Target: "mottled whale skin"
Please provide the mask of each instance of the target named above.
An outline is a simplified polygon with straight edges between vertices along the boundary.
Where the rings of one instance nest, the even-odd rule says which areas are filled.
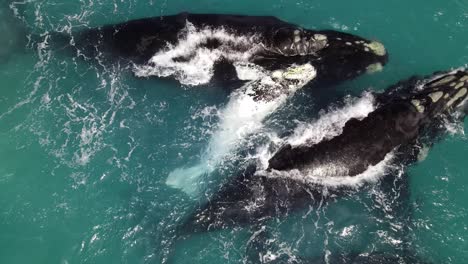
[[[344,188],[329,189],[307,182],[307,171],[325,164],[340,166],[345,174],[324,173],[324,177],[337,177],[358,175],[366,170],[368,166],[374,165],[383,160],[386,155],[395,149],[399,155],[398,162],[406,165],[416,160],[420,142],[433,142],[443,130],[441,124],[443,118],[454,117],[453,113],[466,106],[468,86],[468,70],[460,69],[450,72],[440,73],[424,78],[413,78],[391,87],[385,92],[375,95],[378,107],[362,120],[352,119],[347,122],[341,134],[329,140],[324,140],[314,145],[293,147],[289,145],[283,146],[269,161],[269,168],[261,173],[253,166],[229,183],[206,204],[189,217],[183,226],[183,230],[193,232],[208,231],[257,222],[274,217],[280,217],[292,211],[321,204],[326,199],[333,199],[344,194],[355,192],[352,188]],[[293,177],[271,177],[272,173],[280,171],[287,171],[292,169],[300,171],[303,178]],[[327,193],[324,197],[324,189]]]
[[[133,20],[123,23],[103,26],[79,31],[72,34],[72,43],[69,35],[57,34],[53,37],[71,50],[87,58],[102,56],[110,60],[126,61],[136,64],[148,64],[150,60],[156,53],[166,49],[170,46],[176,45],[186,32],[188,22],[200,31],[204,28],[215,29],[221,29],[230,34],[248,39],[243,43],[233,43],[218,36],[208,37],[198,44],[208,49],[214,49],[222,46],[232,50],[241,51],[252,51],[252,46],[258,46],[247,60],[270,71],[287,68],[293,64],[303,64],[310,63],[317,69],[318,75],[314,82],[320,84],[334,84],[340,81],[353,78],[367,71],[379,70],[388,61],[388,55],[383,45],[378,42],[365,39],[351,34],[329,30],[313,30],[305,29],[270,16],[255,16],[181,13],[181,14]],[[232,59],[224,57],[216,63],[215,74],[214,78],[221,80],[237,79]],[[174,59],[182,61],[187,60],[187,57],[182,56]]]

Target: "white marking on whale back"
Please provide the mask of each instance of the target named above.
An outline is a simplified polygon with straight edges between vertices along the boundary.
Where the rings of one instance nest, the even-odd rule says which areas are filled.
[[[366,92],[359,98],[347,98],[344,106],[340,108],[332,108],[325,112],[321,113],[319,118],[313,121],[299,124],[292,135],[286,138],[281,139],[274,133],[269,134],[270,143],[276,146],[276,149],[285,144],[291,144],[292,146],[307,145],[312,145],[324,140],[330,139],[342,133],[344,126],[351,118],[362,119],[366,117],[371,112],[376,108],[374,96],[370,92]],[[265,170],[268,166],[268,161],[275,153],[269,144],[258,147],[256,154],[251,157],[258,160],[259,168]]]
[[[329,139],[342,133],[343,128],[346,122],[352,118],[363,119],[371,112],[375,110],[375,104],[373,95],[367,91],[362,97],[356,100],[350,99],[343,108],[335,109],[321,115],[317,120],[310,123],[302,123],[296,128],[292,136],[287,139],[287,143],[288,143],[294,146],[301,145],[310,145],[315,144],[325,139]]]
[[[355,99],[348,99],[344,107],[338,108],[334,108],[323,114],[316,120],[309,123],[305,123],[301,124],[297,127],[292,135],[284,139],[279,139],[276,134],[270,135],[270,140],[274,145],[279,146],[286,143],[294,146],[303,145],[312,145],[334,137],[342,133],[344,127],[347,121],[353,118],[360,119],[365,118],[368,114],[376,109],[374,96],[370,92],[365,92],[362,97]],[[264,170],[268,167],[268,160],[276,153],[271,151],[270,146],[266,145],[257,149],[257,155],[253,157],[259,160],[259,170],[256,175],[262,175],[270,177],[283,177],[297,180],[312,184],[316,184],[330,187],[347,186],[359,186],[366,182],[370,182],[375,181],[385,174],[385,170],[389,168],[392,159],[394,155],[392,152],[387,155],[384,160],[374,166],[370,166],[365,172],[355,176],[347,176],[348,172],[347,169],[339,164],[328,164],[302,171],[297,170],[283,171],[273,171],[269,173]]]
[[[253,63],[247,62],[234,62],[233,64],[235,68],[237,76],[240,80],[248,81],[249,80],[255,80],[263,77],[268,73],[266,73],[264,68]]]
[[[441,78],[443,76],[448,75],[452,75],[458,72],[459,71],[465,71],[468,69],[467,66],[463,66],[463,67],[456,68],[449,72],[443,72],[439,74],[435,75],[434,75],[430,78],[424,80],[418,83],[415,90],[424,90],[424,89],[426,86],[426,84],[430,83],[437,79]]]
[[[258,38],[255,34],[247,35],[237,35],[224,28],[213,28],[207,27],[201,28],[197,28],[191,23],[187,21],[185,31],[184,29],[178,41],[174,46],[168,43],[168,47],[156,53],[149,61],[147,65],[134,65],[134,74],[139,77],[146,77],[150,76],[167,77],[172,76],[184,85],[199,85],[208,83],[214,75],[214,64],[222,59],[233,61],[248,61],[255,52],[261,47],[256,40]],[[213,48],[202,47],[209,40],[216,40],[220,43],[219,47]],[[183,57],[188,59],[185,61],[178,61],[174,59]]]
[[[369,166],[363,173],[353,176],[348,176],[346,168],[342,167],[338,164],[326,164],[326,165],[309,169],[305,169],[301,171],[297,169],[286,171],[279,171],[273,170],[270,172],[260,171],[256,174],[274,178],[286,178],[312,185],[317,185],[335,188],[344,186],[357,188],[366,183],[371,183],[376,182],[385,175],[389,168],[393,168],[392,161],[394,157],[394,152],[392,151],[385,156],[385,159],[373,166]]]
[[[252,134],[260,130],[263,126],[262,121],[284,103],[288,97],[307,83],[316,76],[316,70],[309,64],[293,66],[281,72],[284,79],[276,79],[272,77],[272,73],[260,79],[248,83],[241,88],[233,92],[228,103],[225,108],[221,110],[219,116],[220,120],[218,128],[211,137],[207,148],[202,155],[199,163],[193,167],[177,169],[170,173],[166,181],[169,186],[180,189],[192,196],[198,194],[200,184],[203,184],[207,175],[214,171],[217,166],[234,150],[238,148],[248,135]],[[254,97],[258,89],[265,91],[277,89],[281,89],[279,93],[271,93],[275,95],[267,100],[257,99]],[[288,75],[294,73],[295,77],[301,76],[304,78],[295,85],[288,84],[282,86],[280,82],[287,81]],[[303,75],[298,73],[302,70],[308,73]]]

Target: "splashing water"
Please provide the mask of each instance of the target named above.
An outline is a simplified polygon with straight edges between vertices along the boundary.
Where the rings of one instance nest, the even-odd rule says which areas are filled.
[[[288,178],[314,185],[319,185],[333,188],[346,186],[356,188],[368,183],[374,183],[384,176],[390,170],[394,173],[403,174],[403,168],[398,164],[394,164],[395,150],[387,154],[384,159],[375,165],[369,166],[367,170],[355,176],[348,176],[347,169],[339,164],[327,164],[304,171],[300,171],[296,169],[288,171],[275,171],[269,172],[264,171],[268,168],[268,162],[275,152],[268,144],[257,148],[257,155],[253,155],[259,162],[261,170],[257,171],[256,174],[271,177]],[[342,133],[344,127],[347,121],[353,118],[361,120],[377,108],[374,96],[371,92],[365,92],[360,98],[345,98],[345,107],[337,108],[333,108],[322,114],[317,120],[307,123],[302,123],[296,128],[291,136],[283,139],[278,138],[276,134],[270,134],[270,144],[272,143],[276,146],[280,146],[284,144],[290,144],[294,146],[306,145],[310,146],[332,138]],[[453,134],[464,135],[463,123],[446,120],[443,125],[448,133]]]
[[[391,152],[386,155],[384,159],[375,165],[369,167],[363,172],[354,176],[350,176],[347,174],[347,170],[336,164],[314,167],[313,169],[302,172],[296,169],[288,171],[278,171],[274,170],[270,173],[266,174],[262,171],[258,172],[259,175],[265,174],[266,176],[276,178],[284,178],[293,179],[297,181],[312,185],[317,185],[334,188],[343,187],[348,187],[357,188],[362,186],[366,183],[375,183],[386,174],[389,169],[402,169],[392,164],[395,153]]]
[[[303,144],[311,145],[315,144],[325,139],[329,139],[340,134],[346,122],[352,118],[355,118],[360,120],[366,117],[371,112],[375,110],[375,104],[373,94],[367,91],[363,96],[357,99],[348,98],[344,107],[337,109],[333,109],[322,115],[319,119],[314,122],[300,124],[295,130],[293,135],[287,139],[287,142],[292,145],[305,145]]]
[[[344,106],[340,108],[333,108],[323,114],[316,120],[309,123],[302,123],[295,129],[292,135],[284,139],[280,140],[274,135],[270,135],[270,142],[274,142],[276,146],[286,143],[293,145],[311,145],[319,143],[320,141],[333,138],[341,133],[347,121],[353,118],[359,119],[363,119],[376,108],[374,97],[370,92],[366,92],[359,98],[346,98]],[[347,171],[340,167],[339,164],[328,165],[321,167],[317,167],[310,171],[302,172],[298,170],[284,171],[278,171],[274,170],[269,174],[265,170],[268,166],[268,161],[274,154],[270,147],[266,146],[262,146],[258,150],[256,157],[259,161],[261,170],[256,173],[259,175],[264,175],[270,177],[277,177],[294,179],[308,184],[319,185],[330,187],[338,187],[342,186],[355,187],[361,186],[367,182],[375,182],[382,177],[385,173],[392,165],[394,153],[387,154],[384,160],[373,166],[370,166],[367,170],[360,174],[355,176],[347,176]]]
[[[250,82],[243,87],[232,94],[228,103],[224,109],[220,111],[220,119],[219,126],[213,135],[206,150],[202,155],[200,164],[194,166],[189,168],[177,169],[170,173],[166,181],[168,185],[182,190],[189,195],[196,195],[204,181],[203,176],[212,173],[219,164],[235,149],[240,146],[247,136],[260,130],[263,126],[262,122],[268,115],[272,113],[286,101],[288,97],[307,83],[316,76],[316,70],[309,64],[292,66],[285,71],[276,71],[257,80]],[[292,85],[287,82],[288,78],[298,81]],[[267,97],[262,99],[257,97]]]
[[[273,133],[268,134],[270,140],[268,141],[272,143],[276,146],[280,146],[283,144],[290,144],[294,146],[303,145],[313,145],[325,139],[329,139],[340,134],[342,131],[347,121],[353,118],[362,119],[375,109],[374,97],[371,92],[366,92],[359,98],[346,98],[344,107],[337,108],[332,108],[327,111],[322,113],[318,119],[314,121],[305,123],[300,123],[291,136],[282,139]],[[258,147],[257,154],[252,157],[259,160],[260,168],[264,170],[268,167],[268,161],[275,153],[269,144]]]
[[[229,32],[223,28],[217,28],[213,29],[208,27],[198,29],[191,23],[187,21],[185,31],[177,44],[173,45],[168,44],[167,49],[159,52],[151,58],[148,65],[135,65],[134,71],[136,76],[142,77],[153,76],[163,77],[174,76],[181,84],[188,85],[199,85],[208,83],[213,76],[215,64],[222,59],[230,61],[247,61],[260,46],[255,41],[257,37],[253,34],[250,36],[239,36]],[[217,40],[221,45],[214,49],[203,46],[210,40]],[[180,58],[185,58],[181,62]]]

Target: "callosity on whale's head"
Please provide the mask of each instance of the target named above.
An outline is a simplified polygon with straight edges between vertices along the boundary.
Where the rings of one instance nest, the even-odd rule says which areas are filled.
[[[140,19],[77,31],[71,35],[60,33],[53,34],[51,41],[61,49],[86,58],[98,58],[100,62],[117,61],[133,66],[137,76],[142,77],[154,76],[161,77],[172,77],[188,85],[198,85],[219,81],[223,82],[238,81],[240,78],[233,67],[234,62],[251,63],[270,72],[277,70],[284,70],[293,65],[311,64],[317,71],[317,76],[312,83],[316,86],[328,86],[356,77],[364,73],[379,71],[388,59],[387,51],[381,43],[347,33],[330,30],[309,30],[273,17],[255,16],[244,16],[221,14],[199,14],[181,13],[181,14]]]
[[[314,175],[314,177],[327,177],[356,176],[366,171],[370,165],[374,166],[384,160],[387,155],[397,148],[410,147],[422,139],[432,141],[433,137],[442,132],[441,122],[462,116],[453,113],[457,110],[466,106],[468,73],[465,68],[452,71],[435,74],[429,77],[417,79],[413,78],[393,86],[384,93],[376,95],[376,109],[361,120],[353,119],[346,122],[342,133],[330,139],[310,145],[305,144],[296,146],[287,143],[273,155],[268,162],[268,170],[288,171],[299,168],[305,175]]]
[[[344,78],[349,79],[356,77],[363,73],[372,73],[381,71],[383,67],[388,61],[388,54],[383,44],[379,42],[365,39],[358,36],[340,32],[332,31],[322,31],[319,33],[327,36],[328,42],[327,51],[320,54],[320,61],[317,66],[320,78],[322,78],[322,82],[331,83]]]
[[[320,84],[334,84],[347,79],[351,79],[365,73],[373,73],[381,70],[388,60],[388,54],[383,44],[379,42],[365,39],[361,37],[347,33],[330,30],[317,31],[313,30],[302,29],[298,27],[286,27],[271,31],[265,43],[266,57],[260,56],[254,62],[266,68],[284,68],[284,64],[295,62],[298,63],[311,63],[317,70],[317,77],[315,80]],[[277,58],[281,57],[283,58],[274,60],[271,58]]]
[[[428,122],[433,118],[443,115],[449,114],[459,109],[466,107],[468,92],[468,69],[458,69],[453,71],[439,74],[422,82],[413,93],[408,96],[408,99],[418,112],[422,114]]]

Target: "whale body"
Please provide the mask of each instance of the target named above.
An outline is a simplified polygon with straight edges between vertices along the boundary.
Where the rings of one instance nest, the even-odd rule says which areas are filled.
[[[226,81],[244,79],[234,67],[233,62],[250,62],[269,71],[285,69],[293,64],[312,64],[317,70],[318,74],[315,83],[330,84],[358,76],[364,72],[378,70],[387,62],[388,56],[384,47],[381,43],[346,33],[329,30],[311,30],[268,16],[253,16],[210,14],[199,14],[181,13],[181,14],[133,20],[122,23],[80,30],[67,35],[59,33],[52,36],[52,42],[60,42],[65,49],[76,53],[81,57],[92,59],[98,57],[103,61],[123,61],[129,63],[137,76],[144,77],[154,76],[161,77],[174,77],[183,84],[192,85],[206,84],[213,80]],[[246,79],[256,78],[252,76]]]
[[[263,169],[253,166],[225,186],[202,207],[192,214],[182,227],[186,230],[197,231],[213,230],[261,221],[278,216],[283,216],[289,212],[310,206],[319,205],[326,199],[333,199],[341,195],[354,192],[355,189],[346,187],[329,189],[317,184],[316,178],[332,180],[357,177],[372,168],[384,162],[392,152],[399,158],[393,161],[404,165],[415,161],[423,142],[433,142],[437,136],[444,131],[442,124],[443,120],[455,116],[464,117],[466,113],[460,112],[467,105],[468,79],[468,71],[463,68],[450,72],[440,73],[424,78],[413,78],[390,87],[385,93],[375,94],[375,109],[362,119],[349,119],[340,134],[329,139],[324,139],[318,143],[295,146],[287,144],[282,147],[269,159],[267,168]]]
[[[329,175],[324,171],[322,176],[354,176],[364,172],[370,166],[374,166],[385,158],[391,151],[399,146],[405,146],[410,144],[423,134],[427,126],[432,126],[445,114],[449,113],[452,108],[459,105],[466,98],[467,88],[467,71],[460,70],[440,77],[424,85],[421,91],[417,90],[413,92],[403,91],[395,96],[395,88],[391,89],[385,94],[378,96],[377,103],[382,105],[362,120],[352,119],[347,122],[341,134],[329,140],[310,146],[300,146],[294,147],[287,145],[280,149],[269,161],[269,170],[277,170],[281,171],[295,169],[314,174],[314,170],[322,167],[326,164],[333,164]]]

